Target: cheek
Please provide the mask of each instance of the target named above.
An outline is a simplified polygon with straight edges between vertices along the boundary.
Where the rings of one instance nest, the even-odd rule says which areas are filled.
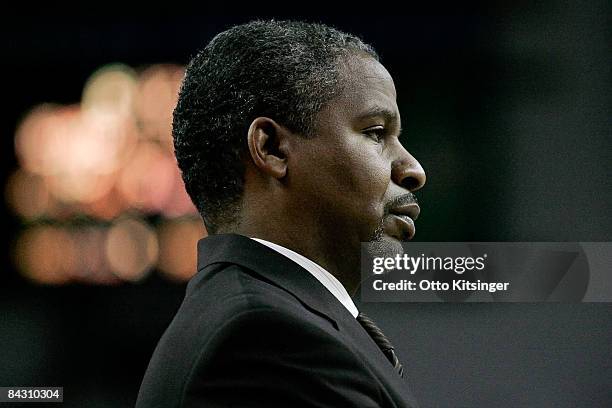
[[[363,216],[379,220],[383,213],[384,199],[389,186],[391,173],[390,166],[384,156],[380,151],[377,146],[369,143],[357,143],[349,148],[347,152],[347,165],[341,176],[341,184],[339,187],[345,192],[347,197]]]
[[[346,137],[338,137],[335,142],[317,145],[302,151],[298,161],[308,166],[300,166],[292,175],[292,180],[299,184],[303,194],[302,198],[310,203],[310,207],[321,215],[330,213],[336,216],[348,217],[354,222],[355,218],[359,218],[369,229],[371,223],[378,223],[383,213],[385,195],[390,183],[390,166],[378,146],[356,135],[351,135]]]
[[[383,196],[390,180],[390,168],[381,152],[376,145],[361,143],[356,146],[352,146],[347,155],[350,159],[349,166],[351,170],[346,172],[346,188],[357,193],[372,195]]]

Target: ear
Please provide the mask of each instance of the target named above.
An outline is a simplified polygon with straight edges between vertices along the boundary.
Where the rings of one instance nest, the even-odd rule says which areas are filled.
[[[249,128],[247,136],[249,150],[251,158],[255,166],[261,171],[277,179],[283,178],[287,172],[287,159],[286,154],[287,138],[290,132],[285,128],[270,118],[264,117],[259,117],[254,119]]]

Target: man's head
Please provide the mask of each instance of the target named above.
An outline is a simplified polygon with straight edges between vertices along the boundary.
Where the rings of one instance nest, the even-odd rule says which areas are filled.
[[[400,120],[393,80],[372,49],[355,37],[321,25],[287,22],[254,22],[222,32],[190,63],[175,112],[174,131],[176,154],[189,193],[199,209],[210,231],[237,232],[266,239],[272,237],[281,245],[288,244],[340,275],[354,266],[361,241],[376,240],[381,246],[397,248],[399,240],[412,238],[419,209],[412,193],[426,182],[423,169],[399,142]],[[329,265],[335,262],[347,265]]]
[[[217,35],[208,45],[193,58],[188,67],[174,114],[173,133],[177,159],[188,191],[204,220],[209,232],[215,232],[221,225],[235,223],[244,187],[245,159],[248,152],[246,134],[254,118],[262,116],[270,117],[287,128],[306,137],[312,136],[315,114],[341,90],[338,61],[344,55],[362,53],[377,58],[373,49],[355,37],[323,25],[280,21],[256,21],[234,27]]]

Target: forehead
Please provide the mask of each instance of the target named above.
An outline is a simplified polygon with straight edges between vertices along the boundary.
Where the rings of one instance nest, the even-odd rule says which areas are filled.
[[[386,119],[399,121],[399,114],[396,102],[396,91],[392,77],[383,65],[370,56],[353,55],[343,59],[340,64],[340,78],[342,92],[320,111],[319,120],[325,122],[346,120],[355,121],[368,116],[382,116]]]

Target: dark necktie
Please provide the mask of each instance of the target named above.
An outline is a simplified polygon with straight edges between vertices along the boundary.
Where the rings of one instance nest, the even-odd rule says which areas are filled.
[[[372,319],[360,312],[356,319],[363,327],[382,351],[383,353],[391,363],[400,376],[403,378],[403,368],[396,355],[393,346]]]

